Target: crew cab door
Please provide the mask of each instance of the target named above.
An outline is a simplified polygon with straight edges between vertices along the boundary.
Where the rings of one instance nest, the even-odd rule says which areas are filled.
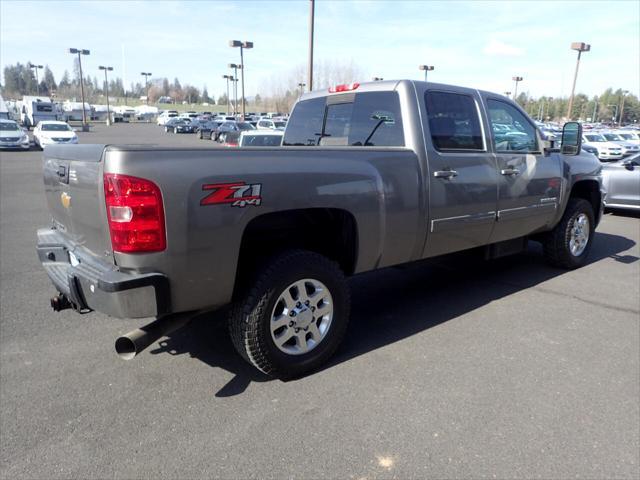
[[[481,100],[476,91],[467,89],[426,89],[421,100],[424,108],[423,121],[428,162],[429,188],[429,224],[424,253],[425,257],[476,247],[488,243],[495,222],[497,199],[495,156],[489,151],[484,133],[488,127],[480,114]]]
[[[562,175],[560,157],[556,154],[544,155],[542,141],[537,130],[528,116],[513,104],[502,98],[486,95],[484,99],[490,129],[491,146],[496,158],[498,174],[498,194],[497,221],[491,237],[491,243],[528,235],[549,225],[555,217],[559,204]]]

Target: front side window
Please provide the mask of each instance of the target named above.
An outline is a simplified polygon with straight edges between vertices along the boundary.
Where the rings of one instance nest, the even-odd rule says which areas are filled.
[[[430,131],[434,147],[441,151],[462,151],[469,150],[473,151],[484,150],[484,145],[479,116],[475,101],[472,96],[449,92],[428,91],[425,95],[425,101]]]
[[[497,100],[489,99],[487,102],[489,113],[489,119],[493,135],[493,141],[496,152],[538,152],[538,142],[535,128],[518,109],[507,103]]]

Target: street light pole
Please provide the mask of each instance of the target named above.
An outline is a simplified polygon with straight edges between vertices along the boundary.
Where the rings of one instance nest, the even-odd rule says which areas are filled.
[[[432,71],[434,70],[434,66],[426,65],[419,65],[419,70],[424,70],[425,78],[425,82],[427,82],[427,77],[428,71]]]
[[[240,47],[240,55],[241,61],[240,65],[241,73],[241,82],[242,104],[242,113],[243,119],[246,114],[245,89],[244,91],[244,73],[245,69],[243,57],[243,50],[253,48],[253,42],[247,41],[243,41],[233,40],[228,43],[232,47]],[[236,76],[237,79],[237,73]]]
[[[574,42],[570,45],[572,50],[577,50],[578,52],[575,71],[574,76],[568,108],[567,115],[568,120],[571,120],[571,114],[573,105],[575,88],[581,55],[582,52],[586,52],[590,51],[590,45],[582,42]]]
[[[145,84],[146,98],[146,102],[147,106],[149,104],[148,85],[148,78],[153,74],[149,72],[141,72],[141,75],[145,77]]]
[[[111,121],[109,103],[108,83],[107,72],[109,71],[113,71],[113,67],[107,66],[99,66],[99,70],[103,70],[104,71],[105,79],[105,92],[106,96],[107,112],[107,117],[106,124],[107,126],[111,125]]]
[[[43,69],[43,66],[41,65],[37,65],[29,64],[29,68],[35,70],[36,83],[37,91],[37,96],[39,96],[39,84],[38,71],[39,69]]]
[[[230,96],[229,87],[229,80],[233,78],[231,75],[223,75],[223,79],[224,77],[226,79],[227,91],[227,116],[229,116],[230,112],[230,101],[229,94]]]
[[[606,106],[609,107],[614,107],[615,109],[613,119],[612,118],[614,125],[615,125],[618,112],[618,105],[616,104],[610,104]]]
[[[629,93],[627,90],[625,90],[621,93],[623,94],[622,98],[622,102],[620,110],[620,115],[618,121],[618,126],[620,127],[622,124],[623,115],[624,111],[624,104],[626,95]]]
[[[517,76],[513,76],[512,79],[515,83],[514,93],[513,96],[513,100],[516,101],[517,97],[518,83],[523,80],[523,77]]]
[[[596,113],[598,105],[597,97],[595,97],[594,102],[594,106],[592,118],[592,122],[596,123]]]
[[[79,66],[80,80],[81,89],[82,105],[82,116],[83,120],[82,131],[88,131],[88,125],[86,120],[85,98],[84,93],[83,78],[81,62],[81,55],[89,55],[91,51],[84,49],[69,48],[69,53],[78,55]]]
[[[299,99],[301,96],[304,92],[304,87],[307,85],[303,82],[301,82],[297,84],[299,88],[300,92]]]
[[[232,79],[231,80],[235,82],[234,85],[234,115],[237,115],[237,77],[238,79],[237,73],[237,69],[241,69],[241,65],[233,64],[235,63],[231,63],[227,65],[229,68],[234,70],[234,75]]]
[[[315,0],[310,0],[309,32],[309,46],[308,69],[308,77],[307,82],[309,91],[313,91],[313,67],[314,45],[314,27],[315,5]]]

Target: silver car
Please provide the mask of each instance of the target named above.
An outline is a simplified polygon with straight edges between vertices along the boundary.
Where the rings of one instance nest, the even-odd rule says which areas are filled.
[[[602,169],[603,183],[606,193],[604,202],[606,207],[613,208],[640,210],[640,153],[626,159],[602,164]]]

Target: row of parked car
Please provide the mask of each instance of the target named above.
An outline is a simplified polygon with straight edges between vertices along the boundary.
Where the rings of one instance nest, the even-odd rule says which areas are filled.
[[[226,146],[277,146],[281,144],[287,119],[283,117],[260,117],[252,115],[248,115],[246,120],[232,116],[216,116],[206,113],[198,114],[194,112],[188,112],[180,115],[172,111],[162,112],[158,119],[158,125],[163,126],[166,133],[195,133],[199,139],[210,140],[220,143]]]
[[[40,121],[35,127],[33,131],[33,140],[36,147],[40,149],[47,145],[54,144],[78,144],[78,139],[77,134],[68,123],[61,121]],[[20,126],[16,121],[5,119],[0,119],[0,149],[10,149],[29,150],[31,145],[27,129]]]

